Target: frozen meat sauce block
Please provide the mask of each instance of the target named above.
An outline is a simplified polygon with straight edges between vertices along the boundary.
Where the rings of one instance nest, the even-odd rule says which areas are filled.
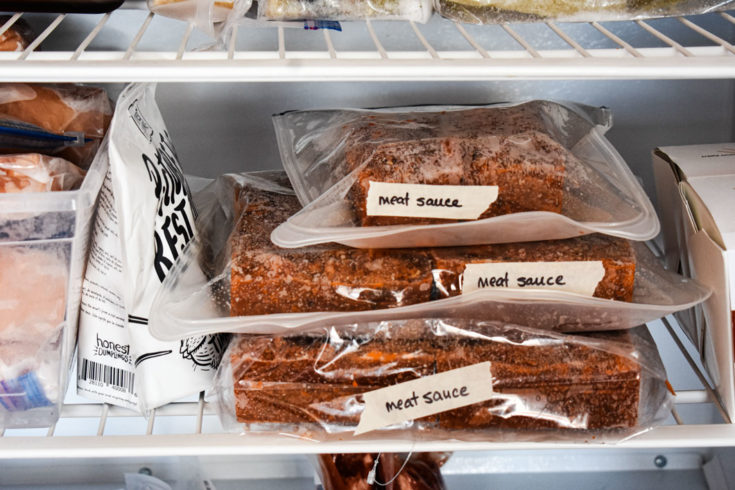
[[[83,180],[85,173],[75,165],[61,158],[42,155],[34,152],[34,154],[0,155],[0,193],[41,192],[71,190],[78,188]]]
[[[439,414],[439,425],[445,429],[488,428],[526,428],[615,429],[635,427],[638,421],[641,381],[641,366],[630,357],[580,342],[561,342],[554,340],[522,343],[532,337],[519,330],[510,342],[492,342],[463,338],[448,338],[444,351],[437,356],[437,371],[441,372],[490,360],[493,379],[493,389],[499,396],[493,399]],[[613,331],[596,335],[601,340],[616,342],[618,350],[635,353],[635,346],[629,331]],[[509,409],[517,412],[508,418],[504,412]]]
[[[604,276],[593,292],[595,297],[631,302],[633,298],[636,264],[636,257],[630,242],[624,239],[598,234],[562,240],[461,247],[436,248],[432,249],[437,287],[443,296],[455,296],[463,293],[463,274],[467,265],[494,262],[552,262],[601,261],[605,271]]]
[[[388,143],[375,148],[357,174],[355,183],[351,189],[351,199],[358,224],[362,226],[375,226],[405,224],[424,224],[457,221],[452,219],[391,216],[371,216],[367,208],[368,194],[371,182],[439,185],[498,186],[498,197],[477,219],[513,213],[532,211],[562,212],[565,169],[568,151],[546,134],[534,131],[510,135],[487,135],[474,138],[450,137]],[[352,164],[356,167],[360,164],[356,161]]]
[[[347,424],[354,423],[356,414],[349,408],[364,392],[434,374],[435,370],[435,356],[431,344],[408,338],[391,339],[364,337],[345,337],[333,342],[322,334],[270,338],[263,336],[237,336],[231,349],[237,417],[240,422],[261,423],[325,423]]]
[[[480,330],[485,336],[424,334],[417,337],[392,338],[377,332],[370,337],[344,335],[237,336],[231,348],[236,415],[239,422],[285,424],[304,423],[357,425],[361,415],[362,393],[433,374],[489,361],[493,379],[493,390],[498,395],[489,400],[421,419],[418,429],[443,428],[453,430],[495,428],[522,429],[617,429],[637,426],[640,400],[641,366],[635,361],[636,347],[629,332],[605,332],[588,341],[583,337],[560,337],[533,330],[481,326]],[[453,326],[475,328],[465,320],[454,319]],[[326,360],[339,358],[340,366],[331,367]]]
[[[410,250],[361,250],[331,244],[295,249],[282,249],[272,244],[270,237],[272,230],[301,208],[295,196],[260,190],[248,186],[239,193],[235,209],[243,210],[232,237],[231,294],[231,316],[297,312],[332,311],[358,311],[401,306],[430,301],[432,288],[431,260],[427,252]]]
[[[518,106],[499,108],[483,108],[435,113],[414,113],[409,120],[390,113],[367,117],[352,130],[351,140],[345,151],[346,168],[357,173],[348,197],[352,204],[357,224],[361,226],[438,223],[456,221],[448,219],[393,216],[369,216],[367,208],[367,196],[371,182],[438,185],[498,186],[498,198],[477,219],[525,211],[562,212],[567,161],[573,158],[571,153],[553,138],[545,128],[538,103],[529,103]]]

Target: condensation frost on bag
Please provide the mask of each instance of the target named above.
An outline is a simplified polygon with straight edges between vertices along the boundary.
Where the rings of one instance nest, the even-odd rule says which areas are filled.
[[[446,439],[478,441],[562,440],[567,439],[617,441],[665,421],[673,402],[666,384],[666,374],[655,345],[646,328],[582,335],[567,335],[501,323],[440,317],[369,323],[329,324],[307,332],[284,335],[246,335],[234,337],[216,378],[216,396],[224,428],[247,433],[271,432],[318,441],[349,437],[371,438]]]
[[[194,225],[195,213],[188,188],[173,145],[155,101],[155,85],[134,84],[127,87],[120,96],[109,134],[109,168],[102,186],[84,282],[80,327],[77,388],[80,395],[116,405],[145,411],[209,388],[226,341],[218,336],[195,336],[172,342],[161,342],[150,336],[148,322],[153,297],[184,247],[197,234]]]
[[[197,222],[201,233],[183,252],[155,298],[150,321],[151,334],[165,340],[216,332],[275,333],[344,318],[361,321],[447,314],[466,317],[477,317],[560,331],[607,330],[629,328],[690,307],[706,299],[710,292],[695,282],[665,270],[644,244],[596,234],[560,241],[445,248],[368,250],[330,244],[286,250],[273,245],[269,238],[271,231],[301,207],[281,172],[224,175],[203,192],[208,197]]]
[[[444,17],[457,21],[476,24],[492,24],[510,22],[535,22],[549,20],[572,22],[627,20],[671,16],[695,15],[732,8],[733,4],[732,0],[646,0],[634,2],[623,0],[570,0],[550,2],[540,2],[533,0],[434,0],[434,6],[437,12]]]
[[[251,6],[252,0],[147,0],[149,9],[157,14],[182,20],[194,24],[197,28],[213,37],[221,36],[228,27],[237,23],[247,12]]]
[[[307,20],[331,20],[342,21],[367,19],[376,20],[409,20],[423,23],[428,22],[433,12],[432,0],[376,0],[372,1],[354,0],[259,0],[258,5],[258,18],[265,20],[290,21]]]
[[[646,240],[658,235],[659,223],[649,199],[623,160],[603,135],[612,123],[609,110],[533,100],[527,103],[478,107],[437,106],[372,110],[322,110],[290,112],[273,117],[282,160],[304,209],[276,229],[271,239],[282,248],[334,242],[361,248],[387,248],[466,245],[558,239],[598,232],[635,240]]]

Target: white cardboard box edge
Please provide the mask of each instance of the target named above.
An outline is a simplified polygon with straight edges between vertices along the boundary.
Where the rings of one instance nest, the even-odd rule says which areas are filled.
[[[667,147],[654,150],[652,157],[662,223],[664,227],[664,239],[667,252],[667,266],[676,266],[677,256],[682,262],[682,271],[688,272],[701,283],[713,289],[713,294],[703,305],[704,319],[693,317],[698,335],[697,344],[704,364],[713,380],[731,419],[735,419],[735,379],[733,359],[733,337],[731,320],[730,289],[726,272],[728,265],[733,268],[734,253],[723,250],[695,221],[695,216],[710,215],[702,200],[686,181],[686,175],[665,151]]]

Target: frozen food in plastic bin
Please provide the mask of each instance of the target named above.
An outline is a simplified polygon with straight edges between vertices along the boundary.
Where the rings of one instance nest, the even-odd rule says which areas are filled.
[[[430,0],[384,0],[372,1],[348,0],[259,0],[258,5],[258,15],[259,19],[285,21],[312,20],[335,20],[340,21],[370,19],[375,20],[409,20],[423,23],[428,22],[433,12],[433,7]]]
[[[217,377],[217,400],[223,427],[245,433],[272,432],[324,442],[344,437],[431,440],[505,441],[590,440],[614,441],[634,435],[666,420],[674,398],[666,386],[666,374],[654,343],[646,328],[581,335],[561,334],[502,323],[441,317],[362,323],[324,323],[314,330],[282,335],[244,335],[234,337]]]
[[[96,158],[86,173],[59,158],[36,155],[0,156],[0,212],[0,428],[49,426],[56,421],[67,384],[76,341],[83,269],[85,264],[90,222],[106,166],[106,159]],[[26,160],[19,171],[17,163]],[[7,168],[15,169],[10,177]]]
[[[40,152],[62,157],[85,169],[90,165],[106,132],[112,116],[112,105],[105,90],[94,87],[71,84],[46,85],[17,83],[0,83],[0,153]]]
[[[492,24],[512,22],[536,22],[543,21],[580,22],[626,20],[671,16],[693,15],[732,8],[733,2],[729,0],[645,0],[634,2],[619,0],[608,0],[604,2],[589,0],[575,0],[560,2],[538,2],[531,0],[434,0],[434,5],[437,12],[444,17],[456,21],[475,24]]]
[[[561,331],[591,331],[630,328],[702,302],[711,292],[697,283],[664,269],[644,244],[604,235],[589,235],[565,240],[461,247],[410,249],[359,249],[330,244],[283,250],[268,239],[272,230],[301,207],[282,174],[278,173],[229,174],[212,183],[197,222],[202,232],[183,252],[156,296],[149,325],[153,335],[164,340],[215,332],[270,333],[299,329],[340,318],[363,321],[444,314],[487,319]]]
[[[648,240],[658,235],[659,223],[652,204],[621,157],[603,135],[612,124],[609,110],[545,101],[477,107],[435,106],[370,110],[343,109],[287,112],[273,117],[282,161],[304,208],[275,230],[271,239],[281,247],[295,247],[334,242],[361,248],[388,248],[465,245],[559,239],[594,233],[603,233],[635,240]]]
[[[61,158],[47,156],[39,154],[20,154],[18,155],[0,155],[0,193],[40,192],[66,190],[72,190],[78,188],[84,177],[84,172],[75,165]]]

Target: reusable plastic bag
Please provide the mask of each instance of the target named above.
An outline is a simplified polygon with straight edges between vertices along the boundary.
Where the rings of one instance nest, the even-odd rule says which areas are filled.
[[[224,175],[203,192],[201,214],[197,221],[200,233],[182,253],[153,301],[150,322],[151,334],[163,340],[217,332],[271,333],[349,318],[352,322],[449,314],[453,316],[476,317],[560,331],[608,330],[630,328],[704,301],[710,292],[695,282],[663,269],[644,244],[596,235],[555,242],[542,242],[457,248],[366,250],[331,244],[295,249],[281,249],[269,241],[270,231],[300,207],[282,172]]]
[[[634,2],[622,0],[606,0],[602,2],[595,0],[570,0],[550,2],[540,2],[532,0],[434,0],[434,5],[437,12],[448,19],[472,24],[493,24],[511,22],[537,22],[547,20],[566,22],[576,22],[629,20],[655,17],[695,15],[722,9],[732,8],[733,2],[720,0],[645,0]]]
[[[449,246],[560,239],[598,232],[635,240],[649,240],[658,234],[659,224],[651,202],[619,154],[603,136],[612,124],[609,110],[543,101],[476,107],[437,106],[370,110],[324,110],[289,112],[273,117],[283,165],[304,208],[275,230],[271,239],[282,248],[333,242],[361,248],[385,248]]]
[[[666,374],[655,346],[646,328],[584,335],[569,335],[492,322],[446,318],[421,318],[412,320],[340,324],[325,323],[320,328],[296,334],[234,336],[216,380],[220,416],[225,428],[246,433],[272,432],[303,437],[319,441],[352,436],[370,438],[497,441],[566,439],[588,439],[616,440],[647,429],[665,420],[673,402],[666,384]]]

